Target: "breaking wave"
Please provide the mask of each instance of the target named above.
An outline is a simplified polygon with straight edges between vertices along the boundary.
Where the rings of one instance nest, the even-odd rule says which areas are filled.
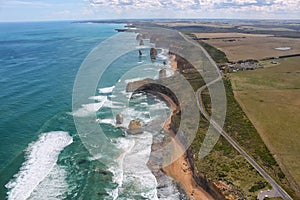
[[[15,200],[15,199],[19,200],[28,199],[34,191],[39,185],[51,172],[55,168],[59,168],[56,164],[58,157],[60,153],[66,146],[70,145],[73,141],[72,137],[66,132],[47,132],[49,133],[44,133],[39,136],[38,140],[30,144],[26,150],[25,155],[26,160],[22,165],[18,173],[5,186],[8,190],[7,194],[9,199]],[[59,174],[64,173],[60,168]]]

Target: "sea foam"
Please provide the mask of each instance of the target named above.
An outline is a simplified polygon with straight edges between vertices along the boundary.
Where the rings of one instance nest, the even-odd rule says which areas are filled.
[[[98,89],[99,91],[99,93],[103,94],[107,94],[112,93],[112,92],[115,87],[116,86],[112,86],[110,87],[102,88]]]
[[[92,96],[88,98],[91,100],[93,100],[101,102],[106,100],[107,98],[107,96]]]
[[[26,161],[22,165],[19,171],[10,182],[5,185],[8,190],[7,194],[9,199],[15,200],[15,199],[19,200],[28,199],[32,193],[39,185],[50,173],[55,166],[59,155],[62,150],[67,146],[73,142],[72,137],[66,132],[47,132],[49,133],[44,133],[39,136],[38,140],[30,144],[26,150],[25,155]]]
[[[151,152],[152,138],[153,137],[151,133],[146,132],[139,135],[129,137],[131,138],[129,139],[134,141],[134,144],[124,156],[123,161],[123,182],[120,191],[124,196],[128,192],[126,188],[129,187],[134,187],[136,191],[131,191],[131,195],[140,195],[144,198],[149,199],[158,199],[156,187],[157,187],[157,182],[155,177],[150,170],[147,165]]]
[[[83,104],[81,108],[80,108],[76,111],[72,113],[73,116],[80,117],[84,117],[88,116],[97,111],[101,108],[102,108],[106,101],[107,101],[107,97],[100,97],[102,98],[98,98],[98,100],[103,100],[97,103]]]

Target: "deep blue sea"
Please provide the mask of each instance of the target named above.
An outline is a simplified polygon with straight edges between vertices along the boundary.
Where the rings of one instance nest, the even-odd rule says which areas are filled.
[[[154,176],[146,165],[151,151],[152,137],[156,134],[156,130],[146,131],[142,134],[134,136],[125,135],[125,130],[131,119],[139,120],[142,124],[146,124],[160,117],[167,117],[168,109],[164,103],[154,98],[149,98],[145,95],[138,95],[131,97],[130,107],[126,105],[119,99],[128,98],[132,95],[124,90],[128,82],[143,78],[157,78],[159,70],[165,67],[162,63],[167,60],[167,51],[159,49],[159,57],[155,62],[151,62],[149,54],[150,43],[146,41],[144,47],[138,47],[134,50],[121,55],[108,66],[98,83],[94,94],[86,98],[87,102],[77,109],[72,111],[72,97],[74,89],[74,84],[80,68],[91,52],[97,53],[97,46],[109,38],[116,36],[115,28],[123,28],[123,24],[102,24],[58,22],[0,23],[0,153],[0,199],[11,199],[15,200],[30,199],[158,199],[156,189],[157,183]],[[100,125],[112,148],[91,153],[83,143],[74,123],[74,117],[83,120],[86,127]],[[120,128],[115,125],[114,113],[120,113],[124,118],[124,123]],[[101,62],[88,67],[87,73],[93,76],[93,69],[103,67]],[[136,38],[135,33],[122,33],[118,37]],[[97,113],[95,120],[86,120],[89,115]],[[143,57],[138,57],[138,48],[143,52]],[[174,194],[173,190],[170,199],[174,199]],[[127,43],[121,44],[120,48]]]

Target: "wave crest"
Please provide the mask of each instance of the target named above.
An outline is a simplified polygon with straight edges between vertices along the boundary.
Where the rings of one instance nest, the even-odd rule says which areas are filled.
[[[13,199],[24,200],[29,198],[31,194],[35,189],[48,175],[55,166],[59,155],[62,150],[67,146],[73,142],[72,137],[66,132],[59,131],[55,132],[42,133],[39,137],[37,141],[33,142],[27,147],[25,155],[26,161],[22,165],[18,173],[14,175],[14,179],[11,180],[4,186],[9,190],[7,194],[9,199]]]

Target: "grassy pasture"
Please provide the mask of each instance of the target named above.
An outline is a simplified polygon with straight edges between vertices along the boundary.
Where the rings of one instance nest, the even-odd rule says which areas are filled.
[[[280,64],[275,66],[253,71],[247,71],[234,74],[230,74],[230,77],[235,96],[244,111],[260,134],[264,141],[275,157],[289,180],[294,182],[294,186],[299,188],[300,182],[300,154],[300,126],[299,122],[300,116],[300,57],[293,57],[295,58],[282,59],[278,60]]]
[[[206,38],[204,42],[217,48],[225,53],[229,61],[238,62],[236,61],[251,59],[259,60],[272,57],[276,57],[295,54],[300,54],[300,39],[294,38],[274,37],[270,35],[235,33],[194,33],[199,38]],[[282,47],[289,47],[292,49],[284,51],[275,49]]]

